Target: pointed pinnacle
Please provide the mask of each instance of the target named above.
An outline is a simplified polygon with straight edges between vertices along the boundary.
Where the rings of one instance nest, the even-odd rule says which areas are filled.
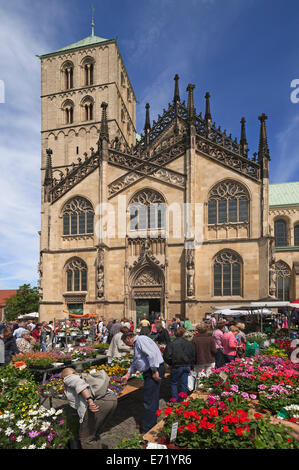
[[[174,103],[179,102],[180,102],[179,87],[178,83],[179,79],[179,77],[177,73],[174,78],[175,83],[174,96],[174,100],[173,98]]]
[[[150,116],[149,111],[150,107],[149,103],[146,103],[145,107],[146,111],[145,123],[144,128],[145,133],[151,129],[150,120]]]
[[[211,122],[212,118],[210,108],[210,96],[211,96],[209,92],[207,92],[205,96],[206,102],[205,121],[206,120]]]

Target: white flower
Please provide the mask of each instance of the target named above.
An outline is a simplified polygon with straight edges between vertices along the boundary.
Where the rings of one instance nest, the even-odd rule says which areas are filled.
[[[45,443],[38,449],[46,449],[46,443]]]
[[[16,424],[17,427],[20,428],[24,428],[25,424],[24,420],[19,420]]]
[[[27,448],[30,449],[36,449],[36,446],[35,445],[31,445]]]
[[[52,423],[47,422],[43,422],[41,428],[39,429],[43,432],[47,431],[51,424]]]
[[[14,432],[12,428],[8,427],[5,432],[5,435],[9,436]]]
[[[55,414],[56,416],[62,414],[63,412],[63,410],[59,409],[61,410],[58,410]]]
[[[21,435],[17,437],[16,440],[17,442],[21,442],[23,439],[23,435],[22,437]]]

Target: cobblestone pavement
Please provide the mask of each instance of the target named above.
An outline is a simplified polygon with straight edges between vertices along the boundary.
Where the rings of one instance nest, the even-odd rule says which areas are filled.
[[[143,405],[143,394],[144,390],[143,387],[129,394],[124,398],[119,399],[117,408],[111,420],[106,425],[103,430],[101,437],[103,448],[114,449],[123,437],[131,437],[139,433],[136,425],[141,423],[144,410]],[[162,409],[166,407],[166,403],[170,397],[170,380],[169,377],[163,379],[160,390],[160,400],[159,405]],[[65,401],[53,399],[53,405],[56,409],[68,403]],[[65,410],[73,416],[77,415],[76,411],[67,406]],[[48,406],[48,399],[44,406]]]

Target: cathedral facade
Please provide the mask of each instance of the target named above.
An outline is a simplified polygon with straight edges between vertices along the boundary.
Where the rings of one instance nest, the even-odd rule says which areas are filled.
[[[205,96],[205,110],[203,114],[196,111],[194,103],[194,84],[189,84],[182,100],[178,75],[174,76],[173,99],[152,123],[150,117],[150,106],[146,104],[144,134],[136,135],[136,98],[116,41],[101,38],[93,34],[89,37],[55,52],[41,56],[42,145],[41,182],[42,217],[40,239],[39,286],[41,319],[65,318],[68,313],[91,313],[110,318],[129,317],[136,322],[143,314],[153,310],[168,318],[178,315],[197,322],[213,305],[240,304],[266,299],[294,299],[299,296],[299,248],[281,250],[282,243],[299,244],[299,197],[292,199],[292,222],[286,211],[290,200],[282,207],[272,194],[274,204],[269,203],[269,153],[266,128],[266,114],[259,116],[259,151],[251,158],[248,153],[245,119],[241,119],[241,137],[239,142],[212,121],[209,92]]]

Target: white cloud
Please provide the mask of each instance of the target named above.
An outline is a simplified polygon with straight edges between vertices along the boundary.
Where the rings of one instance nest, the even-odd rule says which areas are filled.
[[[51,4],[32,1],[29,8],[22,2],[16,1],[11,4],[0,5],[1,28],[0,33],[0,63],[4,65],[1,69],[0,78],[5,82],[5,103],[0,104],[0,133],[1,137],[0,154],[0,278],[0,289],[15,288],[24,283],[36,284],[39,252],[40,208],[40,61],[36,54],[51,51],[55,42],[55,28],[59,27],[59,19],[63,20],[63,7],[58,6],[55,13]],[[48,20],[52,11],[54,15],[50,26]]]
[[[275,166],[272,171],[270,170],[271,176],[272,174],[271,183],[277,183],[291,181],[298,181],[299,153],[299,136],[298,132],[299,124],[299,114],[296,114],[290,121],[287,127],[276,136],[276,144],[277,148],[275,158]]]

